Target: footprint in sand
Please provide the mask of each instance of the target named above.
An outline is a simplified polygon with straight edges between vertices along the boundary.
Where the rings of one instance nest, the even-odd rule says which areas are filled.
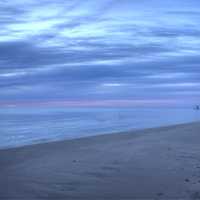
[[[191,197],[192,199],[196,200],[200,199],[200,192],[199,191],[197,191],[193,193],[192,192]]]
[[[190,182],[190,180],[186,178],[185,181],[186,182]]]
[[[160,193],[162,192],[158,193],[157,192],[157,196],[159,196],[159,197],[164,195],[164,193]]]

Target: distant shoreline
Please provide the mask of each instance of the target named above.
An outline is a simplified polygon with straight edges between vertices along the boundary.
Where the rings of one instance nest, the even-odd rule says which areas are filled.
[[[153,127],[141,128],[132,129],[124,131],[118,131],[110,132],[100,133],[95,135],[85,136],[74,138],[64,138],[56,140],[46,139],[39,140],[37,141],[33,141],[32,143],[20,145],[15,146],[1,147],[0,146],[0,151],[6,150],[15,149],[25,148],[31,146],[47,144],[52,143],[57,143],[68,142],[76,140],[82,140],[89,139],[95,137],[99,137],[108,135],[108,136],[112,135],[125,134],[136,134],[140,132],[147,132],[153,129],[153,130],[156,129],[166,128],[170,127],[179,126],[185,125],[193,123],[197,123],[200,121],[191,121],[193,122],[181,123],[168,125],[160,126]]]
[[[43,109],[21,109],[5,110],[0,112],[1,117],[0,130],[1,128],[0,141],[0,149],[5,149],[26,146],[34,144],[44,143],[57,141],[68,140],[96,135],[115,133],[122,132],[140,130],[148,128],[154,128],[164,126],[169,126],[182,123],[188,123],[200,120],[200,113],[195,111],[192,109],[170,109],[166,108],[162,109],[155,109],[151,108],[145,109],[123,109],[119,108],[111,109],[96,109],[92,110],[88,109],[55,109],[51,110],[42,108]]]

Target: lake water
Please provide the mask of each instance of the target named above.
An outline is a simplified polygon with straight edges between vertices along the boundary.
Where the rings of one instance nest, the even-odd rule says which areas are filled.
[[[140,129],[189,122],[200,120],[200,112],[190,109],[161,109],[155,108],[149,109],[117,108],[25,108],[0,108],[0,148],[6,148],[49,141],[54,141],[66,139],[77,138],[94,135],[136,129]]]

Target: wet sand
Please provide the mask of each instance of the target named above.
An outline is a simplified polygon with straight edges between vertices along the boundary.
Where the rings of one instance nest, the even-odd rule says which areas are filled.
[[[65,199],[122,199],[200,199],[200,123],[191,123],[189,124],[179,125],[114,134],[103,135],[65,141],[42,144],[4,150],[0,150],[0,199]]]

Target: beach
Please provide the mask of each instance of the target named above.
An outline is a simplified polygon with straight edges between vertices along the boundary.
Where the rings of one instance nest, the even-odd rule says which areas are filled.
[[[164,127],[101,135],[69,140],[25,146],[23,147],[0,150],[0,199],[104,199],[200,199],[200,122],[183,124]]]

